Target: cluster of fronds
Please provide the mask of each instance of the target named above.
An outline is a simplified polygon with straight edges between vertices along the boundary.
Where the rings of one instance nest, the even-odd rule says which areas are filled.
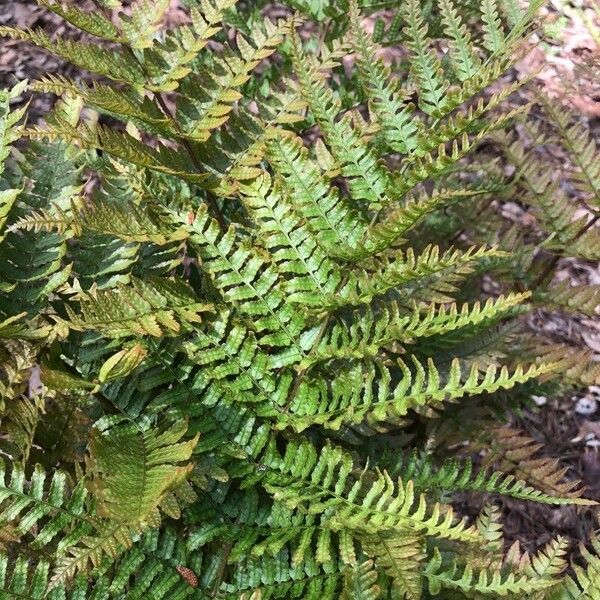
[[[189,0],[189,21],[168,30],[161,26],[168,0],[138,0],[125,10],[118,0],[98,0],[94,13],[51,0],[39,3],[86,33],[85,42],[53,37],[44,31],[0,27],[0,34],[36,44],[98,77],[92,84],[49,75],[28,87],[60,97],[42,125],[23,126],[24,109],[9,110],[26,89],[24,82],[0,95],[0,316],[3,467],[0,476],[0,589],[6,598],[319,598],[473,598],[592,599],[600,588],[597,557],[585,549],[588,565],[565,577],[567,541],[559,537],[531,556],[515,545],[505,552],[498,498],[549,504],[592,505],[554,460],[529,457],[539,447],[510,429],[488,428],[492,419],[539,385],[572,385],[587,372],[582,358],[555,346],[535,353],[521,316],[539,303],[591,313],[597,304],[597,291],[545,287],[558,255],[598,256],[594,223],[583,223],[546,170],[511,137],[510,128],[530,107],[504,108],[517,84],[482,93],[511,67],[532,27],[539,1],[524,10],[514,0],[424,3],[408,0],[370,35],[361,18],[389,2],[289,2],[289,17],[275,24],[259,15],[262,3],[227,0]],[[516,188],[538,213],[547,237],[541,266],[520,235],[481,225],[497,195]],[[593,203],[600,203],[600,177],[594,147],[582,128],[547,107],[575,163],[574,178]],[[513,179],[463,177],[464,159],[483,139],[493,140],[519,168]],[[450,501],[457,492],[484,495],[490,500],[474,523],[456,516]],[[385,64],[379,43],[401,43],[410,66]],[[477,290],[484,274],[509,282],[503,294],[483,299]],[[293,8],[322,22],[321,43],[315,48]],[[486,452],[482,466],[459,454],[465,440]]]

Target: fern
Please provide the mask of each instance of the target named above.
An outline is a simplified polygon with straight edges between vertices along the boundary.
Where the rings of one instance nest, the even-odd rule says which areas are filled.
[[[599,377],[587,354],[558,345],[541,345],[525,328],[523,316],[539,306],[594,315],[598,295],[595,286],[548,285],[561,256],[598,257],[595,215],[584,220],[539,159],[537,147],[558,141],[571,153],[571,177],[593,210],[598,196],[595,150],[584,129],[551,105],[544,108],[556,127],[546,136],[529,105],[512,108],[507,101],[523,82],[507,83],[501,77],[519,57],[540,2],[522,8],[512,0],[406,2],[401,6],[368,0],[284,3],[286,18],[275,23],[263,18],[264,1],[190,0],[183,25],[165,26],[168,1],[97,0],[95,10],[44,0],[39,4],[87,35],[87,42],[2,26],[0,35],[36,45],[95,75],[87,82],[50,74],[31,84],[30,90],[60,97],[42,124],[23,125],[26,109],[12,107],[26,90],[25,82],[0,94],[0,446],[7,464],[0,477],[0,596],[10,598],[307,598],[534,598],[540,600],[595,597],[597,558],[585,550],[587,564],[564,576],[567,546],[559,537],[533,556],[514,545],[505,553],[499,501],[593,507],[580,488],[534,441],[505,427],[507,411],[538,385],[589,385]],[[534,253],[536,236],[506,224],[501,208],[508,197],[523,202],[537,218],[543,250]],[[470,520],[455,510],[457,493],[482,496],[482,514]],[[382,49],[400,43],[409,61],[384,63]],[[362,19],[389,8],[389,24],[376,19],[372,35]],[[483,294],[483,280],[501,285],[503,293]],[[525,147],[515,132],[527,131],[536,148]],[[516,166],[509,178],[499,155]]]

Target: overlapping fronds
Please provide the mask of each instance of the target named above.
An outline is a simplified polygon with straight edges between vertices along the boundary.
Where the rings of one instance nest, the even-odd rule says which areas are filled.
[[[539,2],[449,0],[282,2],[276,22],[264,18],[265,1],[191,0],[183,3],[172,26],[167,0],[95,0],[94,11],[76,3],[40,0],[41,6],[85,33],[85,42],[43,30],[0,27],[0,35],[39,46],[93,75],[84,80],[46,73],[30,90],[60,97],[44,121],[23,127],[25,83],[0,93],[0,445],[7,466],[0,475],[0,597],[60,600],[200,598],[325,600],[530,598],[534,600],[596,599],[598,559],[586,549],[570,577],[564,577],[566,542],[558,538],[532,556],[515,545],[505,554],[500,502],[593,506],[557,461],[543,456],[541,445],[503,425],[503,412],[542,385],[554,390],[600,382],[590,355],[559,344],[543,345],[526,330],[522,316],[538,306],[595,315],[599,297],[597,287],[550,282],[560,256],[600,257],[595,212],[600,188],[595,146],[581,124],[552,105],[545,108],[556,129],[546,135],[527,104],[506,102],[523,82],[501,80],[531,28]],[[537,149],[557,141],[570,152],[570,178],[591,211],[580,213]],[[531,231],[506,225],[507,200],[530,208]],[[456,494],[481,496],[483,512],[470,520],[456,510]],[[400,43],[399,61],[386,61],[385,45]],[[514,170],[497,160],[498,148]],[[302,23],[295,11],[318,21]]]

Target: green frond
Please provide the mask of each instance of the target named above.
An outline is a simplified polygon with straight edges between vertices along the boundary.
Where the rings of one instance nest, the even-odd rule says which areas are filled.
[[[443,402],[455,401],[465,396],[496,392],[500,389],[509,389],[553,370],[552,364],[532,365],[528,367],[517,366],[512,373],[504,366],[499,371],[495,364],[490,364],[481,376],[478,364],[473,364],[464,382],[459,359],[454,359],[444,381],[430,358],[426,367],[413,357],[414,374],[404,361],[398,359],[398,366],[402,374],[402,379],[398,385],[391,387],[389,370],[382,366],[376,368],[371,365],[359,366],[336,377],[314,377],[301,382],[295,397],[291,401],[288,414],[279,416],[279,427],[291,426],[299,432],[316,423],[337,430],[344,424],[358,424],[366,420],[373,423],[389,420],[396,420],[407,415],[410,409],[438,409]]]
[[[169,429],[162,431],[153,428],[145,431],[137,424],[129,422],[121,417],[107,417],[95,423],[90,443],[88,468],[92,474],[90,486],[99,502],[99,513],[120,524],[133,525],[156,520],[156,510],[167,491],[185,479],[192,469],[191,463],[181,464],[189,460],[198,440],[197,436],[187,441],[181,441],[187,430],[187,426],[183,421],[173,424]]]
[[[512,294],[506,297],[501,296],[495,300],[490,298],[482,307],[478,302],[472,306],[465,304],[459,310],[456,304],[436,306],[432,303],[426,313],[415,307],[412,313],[402,309],[396,302],[376,315],[367,310],[364,314],[357,313],[348,326],[343,323],[335,324],[319,341],[312,349],[308,357],[299,364],[304,367],[321,361],[335,359],[356,359],[370,357],[375,358],[383,348],[394,343],[399,343],[405,346],[414,343],[418,338],[438,335],[484,322],[489,322],[512,310],[528,298],[529,294]]]
[[[259,345],[254,334],[243,321],[238,319],[221,309],[215,319],[210,321],[205,329],[198,331],[194,340],[185,344],[185,349],[192,364],[201,368],[195,379],[194,385],[199,390],[204,388],[205,403],[211,407],[219,400],[227,400],[233,403],[252,403],[259,414],[264,410],[268,414],[273,414],[274,409],[285,404],[292,381],[292,374],[284,371],[275,374],[267,366],[271,359]],[[285,364],[290,358],[278,356],[278,360]]]
[[[315,162],[311,160],[300,138],[284,135],[274,140],[269,149],[269,158],[278,174],[282,176],[282,187],[293,202],[296,209],[307,221],[312,232],[320,246],[331,256],[342,256],[346,253],[351,253],[366,226],[357,212],[352,210],[348,204],[323,176]]]
[[[226,11],[235,4],[237,0],[202,0],[190,9],[190,23],[171,29],[160,39],[152,44],[152,48],[145,50],[143,57],[144,68],[149,72],[151,88],[158,92],[166,92],[176,90],[179,86],[179,82],[192,72],[194,63],[199,60],[202,51],[207,45],[211,38],[221,31]]]
[[[233,227],[223,234],[215,221],[211,219],[204,208],[200,208],[192,220],[183,215],[177,217],[179,223],[184,223],[189,234],[189,243],[194,248],[217,289],[221,292],[225,301],[234,305],[241,314],[254,319],[254,328],[260,335],[259,341],[263,344],[288,348],[291,353],[290,360],[295,355],[303,356],[305,351],[300,344],[298,338],[306,322],[291,303],[285,303],[281,281],[276,271],[265,254],[248,244],[243,244]]]
[[[199,301],[192,289],[180,280],[158,279],[147,281],[131,278],[129,285],[122,285],[110,290],[98,290],[94,293],[80,294],[78,299],[79,313],[75,312],[70,306],[66,306],[69,317],[68,326],[78,331],[100,331],[104,336],[118,338],[126,336],[139,335],[159,336],[164,335],[175,335],[193,323],[200,323],[202,313],[211,310],[211,305]]]
[[[51,11],[78,29],[111,42],[117,42],[121,41],[118,29],[101,11],[96,10],[88,12],[79,9],[73,5],[66,6],[55,0],[39,0],[38,4]]]
[[[76,574],[88,571],[92,568],[98,568],[104,559],[114,560],[133,544],[132,538],[138,533],[122,525],[106,524],[93,536],[85,536],[78,540],[77,545],[69,546],[67,550],[59,555],[52,573],[51,584],[52,588],[64,584],[73,578]]]
[[[61,585],[52,586],[49,578],[51,564],[45,560],[40,561],[33,567],[25,556],[20,556],[15,559],[3,553],[0,556],[0,592],[5,600],[18,600],[26,598],[30,600],[61,600],[68,598],[73,600],[83,594],[87,594],[91,592],[85,580],[78,580],[76,590],[71,594],[67,595],[67,586]]]
[[[33,444],[37,425],[42,416],[44,409],[44,400],[39,397],[28,398],[24,396],[11,399],[7,404],[0,419],[0,426],[4,437],[0,442],[0,448],[15,462],[19,460],[26,464]]]
[[[481,65],[481,61],[471,40],[471,36],[466,26],[463,22],[452,0],[439,0],[438,3],[440,8],[442,21],[444,26],[444,31],[448,37],[449,41],[449,54],[452,66],[456,76],[461,82],[469,79],[476,75]]]
[[[42,29],[30,30],[23,30],[2,25],[0,29],[0,36],[29,42],[44,49],[84,70],[93,72],[113,80],[135,86],[145,84],[145,78],[142,69],[138,63],[124,51],[113,50],[102,48],[96,44],[80,42],[62,38],[51,39]]]
[[[412,534],[399,534],[382,532],[377,534],[366,536],[362,544],[364,552],[369,556],[374,557],[378,567],[384,569],[391,579],[407,600],[418,600],[422,598],[423,585],[420,572],[425,562],[425,548],[424,539],[420,536]]]
[[[175,136],[183,134],[159,108],[151,99],[129,90],[116,90],[111,86],[95,81],[88,85],[72,81],[60,75],[47,75],[30,85],[33,90],[44,93],[51,93],[61,96],[68,93],[81,98],[90,107],[102,113],[126,121],[131,121],[137,126],[151,133],[165,137]]]
[[[115,556],[125,547],[131,545],[131,533],[125,527],[116,527],[90,513],[88,495],[83,479],[75,487],[68,486],[66,474],[56,470],[49,483],[42,467],[36,466],[30,481],[26,482],[22,467],[14,463],[9,480],[3,463],[0,481],[0,523],[13,525],[15,534],[28,540],[29,547],[34,550],[55,547],[57,561],[52,571],[51,584],[62,585],[79,571],[88,569],[89,562],[97,566],[105,555]]]
[[[546,111],[553,128],[510,96],[525,82],[504,75],[523,55],[541,0],[406,0],[285,0],[276,8],[266,1],[186,0],[174,9],[168,0],[94,0],[94,10],[72,3],[40,0],[40,4],[84,37],[0,26],[0,35],[40,47],[90,74],[85,81],[54,74],[0,93],[0,444],[7,466],[0,469],[0,597],[60,600],[304,599],[492,600],[597,600],[598,543],[572,560],[561,537],[531,555],[515,543],[508,549],[501,521],[505,508],[533,503],[577,508],[595,505],[538,442],[502,425],[531,393],[560,394],[575,386],[600,385],[592,351],[543,340],[522,317],[537,309],[571,310],[595,317],[598,286],[567,286],[554,269],[561,257],[600,257],[595,207],[600,186],[592,139],[571,114],[552,105]],[[28,90],[59,97],[47,118],[22,126]],[[567,185],[547,166],[555,144],[572,156],[564,160]],[[592,207],[583,218],[570,187]],[[468,517],[472,499],[484,507],[477,518]],[[469,510],[454,510],[468,496]]]
[[[374,259],[363,268],[349,273],[343,287],[335,295],[327,299],[326,306],[331,309],[352,305],[357,306],[369,304],[375,297],[382,296],[391,289],[401,288],[403,293],[417,302],[422,297],[425,301],[440,303],[452,302],[453,298],[448,295],[456,290],[456,285],[467,277],[475,268],[477,262],[486,258],[502,256],[500,251],[483,247],[471,248],[466,251],[451,249],[441,253],[438,246],[428,246],[417,256],[411,247],[405,253],[390,259]]]
[[[149,146],[136,137],[127,133],[122,133],[99,125],[94,130],[83,124],[78,127],[70,126],[60,121],[58,123],[48,124],[44,127],[33,127],[26,132],[29,137],[36,140],[67,138],[69,142],[91,150],[100,149],[112,156],[140,167],[168,175],[178,177],[185,181],[209,187],[215,185],[214,180],[209,174],[199,172],[187,156],[159,142],[156,147]]]
[[[338,586],[343,577],[343,572],[329,568],[323,568],[316,564],[314,558],[309,558],[303,563],[291,568],[289,554],[283,550],[277,557],[263,557],[259,559],[250,559],[241,564],[232,583],[224,586],[220,596],[228,600],[266,600],[283,597],[292,599],[313,600],[335,600],[339,597]]]
[[[484,469],[474,471],[473,464],[469,461],[449,459],[437,467],[432,466],[431,461],[426,458],[420,458],[414,454],[410,454],[393,466],[393,473],[403,478],[412,480],[416,488],[424,490],[437,488],[446,493],[463,491],[474,492],[492,493],[524,500],[546,504],[563,505],[595,505],[594,501],[584,499],[570,493],[561,495],[554,490],[539,489],[532,485],[533,482],[517,478],[509,473]]]
[[[481,193],[477,191],[461,190],[436,190],[430,195],[423,194],[407,201],[397,208],[393,203],[389,211],[379,217],[377,222],[369,226],[363,238],[356,244],[357,248],[352,250],[349,254],[341,253],[344,258],[353,260],[362,259],[379,254],[391,246],[403,242],[401,236],[419,223],[422,219],[435,210],[451,203],[475,196]]]
[[[73,263],[73,271],[86,287],[95,284],[100,289],[105,289],[127,284],[134,266],[140,260],[141,246],[136,243],[124,243],[121,239],[103,235],[98,235],[88,232],[83,232],[78,238],[78,246],[70,248],[69,258]],[[150,246],[157,251],[158,247]]]
[[[381,597],[381,590],[377,583],[377,573],[374,567],[373,561],[367,560],[346,572],[344,583],[344,587],[342,591],[341,600],[376,600]]]
[[[353,48],[357,56],[357,63],[362,86],[370,101],[369,107],[375,114],[382,129],[381,133],[391,150],[406,154],[410,153],[416,149],[417,139],[416,135],[419,124],[418,118],[414,116],[412,106],[406,102],[406,92],[401,90],[396,80],[392,79],[390,71],[377,56],[379,48],[366,33],[361,24],[357,1],[353,0],[349,4]]]
[[[575,572],[575,577],[570,575],[566,577],[564,582],[554,591],[549,594],[548,600],[592,600],[600,594],[600,559],[597,557],[600,552],[600,544],[595,538],[592,542],[592,547],[593,553],[582,545],[581,552],[587,564],[584,568],[578,565],[572,565]]]
[[[338,532],[346,530],[358,538],[384,530],[408,534],[418,533],[438,538],[476,542],[479,535],[473,527],[466,527],[466,521],[456,522],[451,508],[437,504],[430,507],[423,495],[416,495],[412,482],[393,481],[386,473],[364,472],[358,477],[351,477],[352,459],[339,449],[327,446],[317,455],[313,446],[308,444],[299,445],[291,443],[287,446],[285,455],[281,458],[277,468],[288,477],[289,481],[277,483],[266,482],[265,488],[274,496],[275,500],[293,508],[303,507],[311,513],[317,514],[325,512],[325,520],[321,525]]]
[[[498,8],[498,0],[481,0],[480,8],[483,21],[485,25],[483,40],[484,47],[492,54],[496,54],[503,50],[506,44],[506,39]]]
[[[257,238],[258,245],[265,247],[271,254],[278,271],[288,277],[285,287],[289,302],[301,297],[301,303],[319,306],[325,297],[335,294],[343,276],[340,267],[330,259],[316,242],[310,229],[303,224],[302,216],[295,209],[295,204],[289,200],[277,181],[272,182],[269,174],[265,173],[250,184],[243,186],[241,190],[243,201],[251,217],[258,227]]]
[[[428,27],[424,20],[419,1],[415,0],[408,0],[403,6],[403,16],[406,22],[404,32],[407,38],[407,45],[411,53],[411,72],[418,86],[419,97],[418,102],[419,108],[428,114],[438,117],[446,113],[448,105],[451,101],[451,95],[449,91],[449,83],[445,77],[442,65],[431,45],[431,41],[428,36]]]
[[[9,189],[0,191],[0,231],[3,229],[6,222],[9,217],[10,212],[22,190],[14,189]],[[0,235],[0,242],[4,239],[4,235]]]
[[[325,78],[315,63],[314,58],[302,54],[297,38],[292,36],[294,65],[299,81],[300,91],[319,127],[343,176],[347,178],[352,195],[357,200],[365,200],[375,206],[389,203],[388,192],[390,188],[390,177],[384,165],[380,163],[371,148],[367,145],[358,131],[353,127],[347,114],[338,120],[337,118],[341,108],[339,100],[325,83]]]

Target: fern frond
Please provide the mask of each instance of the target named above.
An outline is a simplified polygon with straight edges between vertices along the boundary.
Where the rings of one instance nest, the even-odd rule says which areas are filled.
[[[238,0],[202,0],[190,9],[190,24],[186,24],[170,30],[161,40],[154,41],[152,48],[145,51],[144,56],[144,66],[149,71],[151,88],[158,92],[168,92],[177,89],[181,80],[192,72],[194,63],[199,60],[201,52],[207,45],[210,39],[223,29],[220,24],[224,21],[225,12],[235,4]]]
[[[538,292],[534,297],[534,299],[554,307],[565,310],[582,313],[592,317],[596,315],[596,309],[600,303],[600,286],[588,284],[572,286],[568,280],[566,280],[553,285],[546,291]]]
[[[301,445],[291,443],[287,446],[285,454],[276,465],[281,472],[289,476],[289,482],[266,482],[265,487],[277,500],[293,508],[305,506],[314,514],[326,511],[328,527],[334,531],[348,530],[354,535],[372,534],[385,530],[403,533],[415,533],[452,540],[477,541],[478,535],[475,529],[466,527],[466,521],[456,522],[451,508],[435,505],[429,509],[425,496],[416,496],[412,482],[393,481],[386,473],[365,472],[357,478],[350,478],[352,459],[338,449],[328,446],[317,455],[313,446],[308,443]]]
[[[428,246],[417,256],[410,247],[404,256],[397,256],[393,259],[376,259],[365,268],[349,273],[347,281],[337,294],[327,299],[326,306],[331,309],[351,305],[358,306],[370,303],[376,297],[381,296],[393,288],[402,288],[404,293],[416,301],[421,297],[419,291],[423,289],[423,299],[429,302],[445,303],[454,300],[447,295],[455,291],[457,283],[461,281],[474,270],[476,261],[503,255],[497,250],[483,247],[470,249],[464,252],[452,248],[441,254],[438,246]]]
[[[49,124],[44,127],[33,127],[26,132],[29,137],[37,140],[66,138],[70,141],[86,149],[100,149],[115,157],[140,167],[146,168],[163,174],[175,176],[189,182],[210,187],[215,185],[214,179],[207,174],[199,172],[187,157],[162,143],[158,143],[156,148],[145,144],[141,141],[128,133],[122,133],[100,126],[94,130],[82,124],[79,128],[60,122]]]
[[[26,106],[16,110],[11,110],[10,102],[21,95],[27,88],[27,82],[23,81],[10,89],[0,91],[0,176],[4,172],[5,166],[5,162],[10,152],[10,146],[21,137],[23,130],[23,125],[18,125],[25,114]],[[3,193],[8,194],[8,192]]]
[[[461,82],[469,79],[476,75],[481,65],[481,61],[471,40],[470,34],[466,26],[463,22],[452,0],[439,0],[439,4],[444,30],[449,39],[449,54],[453,69],[457,77]]]
[[[581,123],[574,121],[574,115],[569,111],[563,108],[559,110],[549,102],[545,101],[541,98],[544,110],[548,115],[557,129],[564,147],[568,150],[570,159],[574,162],[578,170],[575,174],[576,184],[580,189],[591,196],[591,200],[596,208],[600,208],[600,153],[595,142]]]
[[[161,224],[161,218],[151,206],[140,206],[129,203],[118,203],[97,199],[92,203],[88,205],[83,204],[75,209],[73,217],[74,224],[77,228],[118,238],[126,242],[151,242],[160,246],[179,241],[185,238],[185,232],[181,230],[169,230],[166,222]]]
[[[353,196],[357,200],[366,200],[376,206],[390,202],[387,195],[390,188],[390,180],[388,172],[351,124],[347,114],[339,120],[337,119],[340,108],[339,100],[335,98],[330,88],[325,85],[324,77],[320,72],[313,59],[303,54],[298,41],[293,35],[293,55],[295,70],[298,76],[301,94],[308,105],[318,124],[337,164],[340,166],[341,174],[346,177]]]
[[[270,21],[265,20],[265,33],[257,32],[251,44],[240,33],[237,38],[237,45],[240,51],[241,57],[229,50],[224,50],[221,57],[216,57],[216,65],[210,69],[207,69],[198,76],[182,81],[180,88],[183,98],[178,107],[177,118],[187,136],[198,142],[205,142],[211,136],[211,132],[221,126],[227,121],[236,101],[243,97],[240,88],[250,79],[250,73],[261,61],[273,54],[293,25],[293,20],[284,21],[274,26]]]
[[[57,600],[68,597],[68,586],[60,584],[53,587],[49,578],[51,565],[47,560],[40,560],[34,567],[24,555],[14,558],[2,553],[0,557],[0,592],[5,600],[16,600],[24,598],[35,600],[46,598],[50,600]],[[89,594],[91,591],[84,579],[77,581],[75,594]]]
[[[600,560],[598,557],[600,554],[600,544],[595,538],[592,542],[592,552],[581,544],[581,552],[587,564],[585,568],[575,564],[573,567],[575,573],[574,577],[570,575],[566,577],[564,582],[553,592],[548,595],[549,600],[592,600],[600,594]]]
[[[153,37],[160,26],[160,22],[164,16],[169,6],[169,0],[157,0],[153,1],[145,0],[136,0],[130,7],[129,15],[121,17],[120,25],[131,47],[136,48],[147,48],[152,46]]]
[[[496,54],[503,50],[506,44],[506,40],[502,24],[499,13],[497,0],[482,0],[480,6],[481,14],[485,27],[483,37],[483,44],[486,49],[493,54]]]
[[[44,400],[39,397],[29,398],[22,396],[11,400],[4,411],[0,420],[0,425],[3,435],[0,445],[5,453],[15,462],[21,460],[25,464],[28,459],[33,444],[36,428],[44,409]]]
[[[506,427],[493,429],[490,433],[491,441],[490,451],[484,462],[485,466],[496,462],[501,470],[507,473],[513,473],[516,478],[524,480],[552,496],[577,499],[583,494],[583,489],[579,488],[580,481],[563,481],[567,469],[561,466],[558,460],[546,457],[532,458],[539,449],[541,445],[519,431]]]
[[[55,0],[39,0],[38,4],[51,11],[78,29],[108,41],[116,43],[122,41],[118,29],[101,11],[83,11],[72,5],[65,6]]]
[[[474,471],[473,464],[469,461],[449,459],[437,467],[433,466],[428,458],[420,458],[414,454],[410,454],[393,466],[393,473],[404,479],[409,479],[413,481],[416,489],[429,489],[438,488],[445,492],[455,492],[462,491],[492,493],[524,500],[546,504],[563,505],[595,505],[594,501],[576,497],[570,494],[564,496],[558,495],[552,491],[543,491],[534,487],[524,479],[518,479],[513,475],[500,471],[491,471],[484,469]]]
[[[174,127],[172,121],[166,117],[152,100],[128,90],[116,90],[111,86],[95,81],[88,85],[72,81],[61,75],[47,75],[31,84],[32,89],[44,93],[52,93],[60,96],[68,93],[80,97],[89,106],[103,113],[120,119],[124,121],[131,121],[141,128],[158,135],[165,137],[183,135],[182,131]]]
[[[354,359],[377,356],[382,348],[397,342],[405,345],[414,343],[416,339],[445,333],[468,326],[490,321],[511,310],[528,298],[528,294],[512,294],[506,297],[501,296],[495,300],[489,298],[483,307],[478,302],[472,306],[465,304],[459,310],[456,304],[437,306],[433,303],[424,315],[417,307],[409,315],[394,303],[376,315],[367,310],[364,315],[357,314],[349,326],[344,323],[337,324],[312,348],[308,357],[300,363],[302,367],[324,360],[337,359]]]
[[[364,237],[357,245],[357,249],[352,251],[348,254],[341,253],[344,258],[353,260],[361,259],[381,253],[394,244],[402,242],[401,236],[419,223],[419,221],[435,210],[447,204],[478,195],[483,192],[464,190],[436,190],[429,196],[425,194],[408,200],[401,206],[392,209],[383,216],[379,217],[378,222],[369,226]]]
[[[70,327],[80,331],[93,330],[101,332],[104,336],[117,338],[134,335],[148,335],[152,336],[175,335],[190,324],[200,322],[201,314],[211,309],[211,305],[199,302],[191,288],[181,281],[164,279],[147,281],[131,278],[130,285],[117,287],[111,290],[99,290],[94,294],[84,294],[79,298],[80,314],[76,313],[71,307],[67,306]]]
[[[358,367],[333,379],[317,377],[313,380],[302,381],[290,405],[289,414],[279,416],[279,426],[291,426],[299,432],[314,424],[318,424],[337,430],[345,423],[359,424],[365,420],[373,423],[405,417],[409,410],[427,408],[435,410],[443,402],[456,400],[465,396],[496,392],[500,389],[509,389],[552,370],[553,365],[532,365],[527,368],[518,365],[511,374],[505,366],[499,371],[494,363],[488,367],[481,378],[478,365],[474,364],[463,384],[460,363],[456,358],[452,363],[444,383],[440,378],[439,372],[430,358],[425,368],[418,360],[413,358],[415,372],[414,376],[407,364],[399,360],[398,365],[402,374],[401,382],[395,388],[390,388],[390,373],[384,366],[376,370],[373,366]]]
[[[269,157],[278,174],[282,175],[283,186],[299,212],[307,221],[320,246],[331,256],[343,256],[351,251],[361,237],[366,226],[357,212],[353,211],[335,188],[331,188],[326,179],[322,176],[318,167],[309,157],[301,139],[287,135],[278,137],[270,146]]]
[[[403,16],[406,22],[404,32],[407,37],[407,45],[412,54],[411,71],[418,85],[419,97],[418,101],[419,107],[425,112],[435,117],[439,117],[445,114],[451,101],[451,95],[449,91],[449,83],[445,78],[443,68],[435,52],[431,47],[431,41],[428,37],[428,28],[424,20],[420,5],[419,0],[408,0],[403,7]]]
[[[139,425],[128,422],[121,417],[114,418],[106,417],[96,423],[92,432],[88,465],[93,477],[90,485],[99,501],[99,513],[118,523],[132,525],[156,519],[155,511],[168,490],[183,480],[193,467],[190,463],[182,465],[183,461],[188,461],[198,440],[197,436],[187,441],[181,441],[187,430],[186,424],[181,421],[162,432],[156,429],[142,430]]]
[[[100,47],[95,44],[80,42],[62,38],[52,39],[42,30],[23,30],[2,25],[0,29],[0,36],[18,40],[27,41],[48,51],[60,58],[72,63],[81,69],[93,72],[113,80],[135,86],[145,84],[144,74],[139,64],[125,52]]]
[[[305,352],[299,342],[298,337],[305,325],[305,320],[290,303],[285,303],[279,276],[267,257],[256,249],[246,244],[242,244],[233,227],[223,234],[215,221],[208,216],[206,209],[201,208],[190,223],[187,215],[176,216],[177,222],[186,224],[190,237],[190,242],[198,254],[217,289],[221,291],[224,299],[234,305],[241,313],[253,319],[255,329],[260,335],[261,343],[289,349],[291,361],[294,356],[303,356]]]
[[[424,539],[418,535],[381,533],[365,537],[362,544],[363,550],[367,555],[375,558],[377,566],[384,569],[407,600],[420,600],[422,596],[422,590],[423,586],[420,572],[425,562]]]
[[[530,594],[536,591],[550,589],[558,583],[558,579],[549,577],[545,578],[532,577],[511,573],[504,575],[501,571],[489,572],[481,569],[477,574],[468,566],[461,568],[455,563],[444,567],[442,555],[436,547],[432,557],[425,568],[424,575],[428,581],[430,594],[438,595],[442,588],[457,589],[466,592],[473,591],[484,594],[494,594],[504,596],[508,594]]]
[[[265,173],[250,184],[242,187],[243,200],[253,220],[258,226],[258,244],[265,247],[271,254],[279,272],[288,276],[285,287],[289,302],[298,297],[305,304],[319,306],[324,298],[335,293],[343,277],[341,269],[322,250],[317,244],[310,229],[303,224],[301,216],[296,212],[294,204],[287,199],[285,193],[277,184],[272,182],[269,174]]]
[[[392,150],[398,152],[407,154],[415,150],[417,143],[416,135],[419,124],[418,118],[414,116],[412,106],[406,102],[406,93],[401,90],[395,80],[391,79],[390,69],[386,68],[377,55],[379,48],[365,32],[360,22],[360,16],[357,0],[352,0],[350,4],[350,21],[353,46],[357,56],[357,64],[362,85],[370,100],[370,109],[374,111],[382,129],[382,135]]]
[[[344,587],[342,591],[341,600],[377,600],[381,594],[381,590],[377,583],[377,573],[374,567],[373,561],[368,560],[347,571],[344,582]]]

